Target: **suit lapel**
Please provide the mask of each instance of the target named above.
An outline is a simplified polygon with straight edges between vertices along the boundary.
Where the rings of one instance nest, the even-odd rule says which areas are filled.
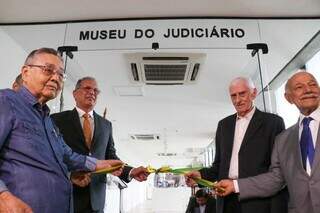
[[[257,109],[256,109],[250,121],[246,131],[242,142],[241,145],[239,152],[247,145],[248,141],[249,138],[254,135],[257,130],[258,129],[259,129],[263,121],[262,116],[261,117],[262,113]]]
[[[228,161],[226,165],[229,165],[230,167],[230,163],[232,152],[234,140],[235,128],[236,123],[236,119],[237,117],[235,113],[231,118],[231,120],[226,123],[226,127],[222,127],[222,128],[226,128],[227,132],[225,133],[228,133],[222,136],[226,138],[221,140],[225,143],[220,145],[225,146],[226,151],[225,154],[227,155],[225,159]],[[227,168],[226,172],[230,171],[229,170],[229,168]]]
[[[319,163],[320,163],[320,128],[318,128],[317,141],[316,140],[315,152],[313,165],[311,169],[311,176],[317,171],[316,168],[317,168]]]
[[[76,130],[75,134],[77,134],[81,136],[82,142],[83,143],[85,144],[85,140],[81,124],[78,112],[77,111],[75,107],[71,112],[71,118],[72,122],[71,122],[74,126],[75,132]]]
[[[288,138],[289,143],[288,144],[288,150],[291,150],[292,153],[294,153],[292,159],[293,161],[297,161],[293,164],[296,165],[298,170],[303,171],[304,174],[308,176],[308,175],[304,168],[303,167],[301,152],[300,146],[299,135],[299,121],[293,128]]]
[[[95,142],[98,140],[101,130],[102,124],[101,126],[101,121],[98,115],[94,112],[93,111],[94,123],[94,131],[92,141],[91,150],[93,153],[96,148],[97,143]]]

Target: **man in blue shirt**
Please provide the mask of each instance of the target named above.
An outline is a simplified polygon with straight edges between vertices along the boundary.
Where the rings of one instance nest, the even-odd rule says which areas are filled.
[[[49,116],[49,109],[46,102],[56,97],[61,90],[65,76],[63,69],[63,63],[62,59],[54,49],[46,48],[42,48],[33,51],[29,54],[21,71],[23,82],[23,86],[16,92],[10,89],[0,90],[0,202],[0,212],[68,213],[72,210],[71,201],[72,189],[68,174],[69,171],[92,171],[106,168],[121,163],[119,160],[99,160],[86,156],[75,153],[65,144],[61,135]]]

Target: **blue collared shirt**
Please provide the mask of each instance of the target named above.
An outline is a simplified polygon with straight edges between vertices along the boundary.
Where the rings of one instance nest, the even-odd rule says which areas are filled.
[[[96,159],[75,153],[65,144],[61,135],[49,116],[50,111],[47,105],[40,105],[35,97],[23,86],[18,92],[8,89],[0,90],[0,192],[8,190],[31,206],[34,212],[56,212],[58,207],[61,212],[68,212],[71,195],[71,185],[68,176],[68,171],[80,170],[93,171],[96,165]],[[61,209],[63,205],[65,210]]]

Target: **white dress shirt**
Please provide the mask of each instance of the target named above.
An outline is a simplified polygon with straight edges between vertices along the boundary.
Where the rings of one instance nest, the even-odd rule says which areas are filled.
[[[93,114],[93,110],[89,112],[88,112],[90,119],[89,118],[90,126],[92,131],[91,138],[92,139],[94,131],[94,121]],[[78,113],[82,129],[83,127],[84,118],[83,115],[87,112],[85,112],[81,109],[77,107],[76,108],[76,109]]]
[[[200,213],[205,213],[206,205],[199,205],[199,207]]]
[[[251,111],[244,116],[242,117],[237,115],[236,122],[234,137],[232,153],[230,163],[229,174],[229,178],[232,179],[238,179],[239,171],[238,166],[239,168],[239,160],[238,156],[241,145],[245,134],[249,124],[251,120],[256,109],[254,106]]]
[[[300,114],[299,119],[299,143],[300,141],[300,140],[303,128],[302,120],[306,117],[310,117],[314,119],[310,121],[309,127],[311,132],[313,144],[314,144],[314,149],[316,146],[316,144],[318,132],[320,120],[320,107],[319,107],[308,116],[306,116],[302,114]],[[311,168],[309,160],[307,160],[306,165],[306,171],[310,176],[311,172]]]

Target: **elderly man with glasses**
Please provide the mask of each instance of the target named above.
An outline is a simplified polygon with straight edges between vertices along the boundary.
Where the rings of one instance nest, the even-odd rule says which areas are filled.
[[[59,54],[54,49],[48,48],[42,48],[33,51],[29,54],[21,70],[23,84],[20,89],[16,92],[10,89],[0,90],[0,186],[0,212],[51,213],[68,213],[72,211],[72,186],[69,179],[69,171],[78,171],[87,172],[102,169],[122,163],[120,160],[100,160],[73,152],[65,143],[61,135],[49,116],[49,109],[46,102],[56,97],[61,90],[65,76],[63,69],[63,61]]]

